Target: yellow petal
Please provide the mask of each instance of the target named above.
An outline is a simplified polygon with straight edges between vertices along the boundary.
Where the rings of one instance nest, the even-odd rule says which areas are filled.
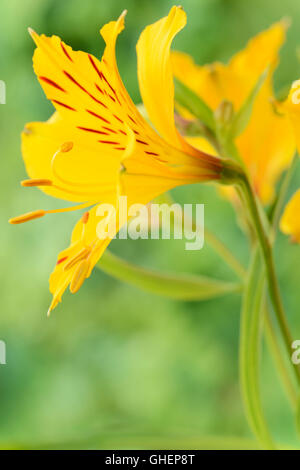
[[[242,158],[247,166],[257,193],[264,203],[268,203],[274,195],[274,188],[279,176],[289,164],[294,154],[295,144],[288,118],[276,112],[271,101],[273,96],[272,83],[272,75],[278,61],[279,50],[285,38],[287,23],[282,21],[275,24],[249,41],[245,49],[235,55],[227,65],[216,63],[211,65],[197,66],[187,54],[177,53],[172,53],[172,65],[175,76],[188,86],[204,100],[214,111],[224,99],[233,102],[235,111],[238,111],[253,88],[262,72],[269,66],[269,74],[256,98],[251,118],[245,131],[237,138],[236,143]],[[184,117],[191,117],[185,113]]]
[[[169,144],[183,149],[189,153],[193,153],[192,148],[186,144],[177,131],[174,122],[174,89],[172,71],[170,56],[170,49],[172,41],[175,36],[186,24],[186,15],[182,8],[174,6],[170,11],[168,16],[145,28],[140,37],[137,46],[138,68],[138,77],[140,90],[143,101],[150,119],[158,131]]]
[[[283,215],[280,222],[280,227],[283,233],[290,235],[293,241],[300,243],[300,219],[299,215],[300,211],[300,190],[298,190],[292,197],[286,207]]]
[[[267,30],[259,34],[249,41],[246,48],[236,54],[227,65],[222,64],[217,62],[209,65],[199,66],[194,63],[193,59],[186,54],[178,52],[172,52],[172,66],[174,75],[194,91],[214,110],[222,100],[228,100],[232,102],[236,111],[240,107],[251,91],[259,77],[266,68],[269,67],[269,80],[278,61],[278,54],[281,46],[285,39],[285,34],[287,25],[284,20],[273,25]]]
[[[209,65],[199,66],[195,63],[192,57],[182,52],[174,51],[171,55],[172,68],[174,76],[186,85],[197,94],[201,97],[201,98],[211,109],[215,110],[224,99],[231,100],[237,109],[241,101],[238,82],[226,65],[218,62]],[[235,89],[235,93],[229,92]],[[191,117],[189,114],[183,117]]]
[[[106,46],[101,62],[89,54],[78,51],[74,51],[56,36],[48,37],[32,33],[37,46],[34,56],[34,68],[47,97],[51,99],[58,112],[48,123],[34,123],[27,125],[23,138],[23,151],[27,169],[31,178],[57,178],[56,186],[63,186],[63,193],[54,187],[44,188],[49,194],[78,201],[91,201],[99,193],[100,200],[106,200],[107,184],[116,185],[121,165],[133,155],[139,163],[141,173],[145,174],[151,164],[156,168],[158,164],[185,166],[189,165],[202,167],[206,178],[207,174],[213,174],[210,158],[201,160],[202,154],[194,149],[197,158],[186,155],[166,143],[149,125],[139,113],[129,96],[119,75],[115,55],[115,45],[117,37],[124,27],[124,13],[118,20],[107,24],[101,30]],[[55,158],[55,172],[53,168],[53,155],[65,141],[72,141],[73,147],[69,154],[60,152]],[[167,167],[165,173],[170,174]]]
[[[251,88],[251,81],[253,86],[266,67],[270,67],[270,72],[272,73],[277,65],[279,58],[278,54],[280,49],[286,38],[286,31],[288,27],[288,23],[285,19],[274,24],[268,29],[258,34],[248,42],[246,48],[235,55],[231,60],[229,64],[230,69],[238,75],[243,76],[248,73],[248,78]]]
[[[35,72],[46,95],[52,102],[62,119],[64,125],[73,129],[77,136],[81,135],[82,140],[90,147],[96,150],[98,157],[108,162],[121,161],[129,156],[126,150],[133,132],[136,137],[137,150],[143,154],[147,150],[157,151],[146,146],[152,147],[151,137],[160,143],[160,139],[140,115],[131,100],[120,78],[115,59],[115,45],[117,36],[122,30],[124,26],[124,13],[119,19],[104,26],[101,32],[107,44],[101,61],[90,54],[79,51],[73,51],[71,47],[62,42],[58,36],[48,37],[32,33],[34,39],[37,45],[33,60]]]
[[[242,157],[247,166],[255,188],[258,195],[265,204],[270,203],[274,197],[275,186],[281,174],[290,164],[295,152],[295,138],[291,124],[286,114],[278,114],[275,110],[270,98],[270,92],[265,84],[254,104],[253,115],[246,129],[236,141],[237,146]]]
[[[96,206],[88,212],[88,218],[86,214],[79,220],[75,226],[72,234],[70,246],[59,254],[56,265],[50,277],[49,283],[50,291],[53,295],[53,299],[50,308],[51,312],[61,300],[63,294],[69,285],[72,293],[77,292],[86,278],[90,275],[93,268],[110,242],[114,235],[113,232],[110,237],[100,240],[97,235],[97,229],[98,223],[104,218],[97,215],[98,206]],[[116,231],[118,230],[116,224]]]
[[[296,80],[292,85],[289,94],[288,98],[284,104],[284,109],[288,112],[293,128],[295,136],[297,148],[298,152],[300,152],[300,80]]]
[[[99,200],[107,198],[107,193],[111,194],[111,186],[116,184],[120,163],[116,160],[100,159],[96,145],[79,130],[71,126],[56,112],[46,123],[36,122],[27,124],[22,134],[22,152],[27,172],[30,178],[45,178],[53,181],[53,186],[40,186],[44,192],[54,197],[67,200],[79,202],[95,198],[96,193]],[[59,152],[53,162],[55,155],[66,142],[73,142],[72,149],[68,152]],[[68,182],[68,184],[59,179],[59,175]],[[88,189],[83,183],[89,184]],[[53,173],[54,168],[57,176]]]

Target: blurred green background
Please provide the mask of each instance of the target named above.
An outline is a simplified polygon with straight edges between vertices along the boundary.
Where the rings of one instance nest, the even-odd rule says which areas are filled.
[[[7,105],[0,105],[1,191],[1,297],[0,338],[7,344],[7,365],[0,365],[0,446],[34,447],[133,448],[211,447],[221,435],[231,442],[231,435],[248,440],[252,438],[245,419],[238,384],[238,342],[240,297],[235,295],[204,302],[178,302],[150,295],[107,276],[97,269],[77,295],[65,294],[63,302],[47,320],[46,314],[50,300],[48,277],[56,260],[57,253],[67,245],[77,214],[55,215],[17,227],[8,225],[8,218],[30,210],[62,206],[59,201],[52,200],[35,189],[22,189],[18,182],[26,177],[20,151],[20,132],[27,121],[48,119],[52,111],[33,73],[31,59],[34,47],[26,29],[30,26],[40,33],[57,34],[73,47],[101,55],[103,42],[97,31],[103,24],[118,17],[123,9],[128,9],[126,28],[119,39],[117,52],[121,74],[130,93],[136,102],[140,101],[137,83],[135,45],[141,30],[148,24],[166,15],[173,2],[162,0],[112,0],[108,2],[97,0],[0,0],[0,77],[7,85]],[[217,60],[227,61],[232,54],[244,46],[249,38],[283,16],[289,16],[293,21],[276,75],[276,89],[282,88],[300,76],[300,69],[296,51],[299,44],[300,2],[296,0],[180,0],[188,15],[188,25],[176,39],[175,48],[191,53],[200,64]],[[184,241],[115,241],[111,245],[112,251],[139,264],[176,272],[207,274],[220,279],[234,280],[234,274],[222,264],[207,244],[200,252],[184,251]],[[197,186],[175,190],[175,196],[181,202],[205,202],[205,224],[225,241],[246,266],[248,258],[247,247],[230,205],[219,197],[212,186]],[[290,444],[296,444],[294,424],[271,359],[264,353],[262,377],[264,403],[270,425],[279,441]],[[298,268],[300,261],[300,248],[292,246],[281,234],[278,240],[276,254],[279,277],[295,340],[300,338]]]

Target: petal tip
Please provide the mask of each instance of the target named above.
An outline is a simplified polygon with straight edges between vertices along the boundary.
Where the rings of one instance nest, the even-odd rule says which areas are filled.
[[[27,125],[26,125],[23,130],[22,133],[22,135],[28,135],[32,134],[32,132],[31,128]]]
[[[37,33],[30,27],[28,27],[28,31],[30,35],[33,39],[37,36]]]

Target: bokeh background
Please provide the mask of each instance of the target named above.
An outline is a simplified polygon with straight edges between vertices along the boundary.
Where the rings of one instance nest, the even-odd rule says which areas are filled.
[[[22,189],[18,182],[26,177],[20,151],[20,132],[27,121],[48,119],[53,108],[45,98],[32,70],[33,43],[26,30],[29,25],[39,32],[59,35],[75,49],[82,49],[100,56],[104,45],[97,31],[104,23],[117,17],[127,7],[126,29],[119,38],[117,54],[122,77],[131,95],[138,104],[140,100],[137,82],[135,46],[139,34],[146,25],[166,15],[173,2],[165,0],[64,0],[0,0],[0,78],[7,84],[7,105],[0,105],[1,199],[1,221],[0,338],[7,343],[7,365],[0,365],[0,447],[41,448],[171,448],[256,447],[245,419],[238,385],[238,342],[240,298],[238,294],[204,302],[178,302],[149,294],[115,280],[97,269],[76,296],[66,293],[63,302],[48,320],[46,314],[50,300],[48,277],[56,260],[57,253],[68,244],[71,230],[78,214],[55,215],[17,227],[8,225],[7,218],[30,210],[55,207],[61,205],[34,189]],[[244,47],[249,38],[278,19],[288,15],[293,21],[275,78],[276,89],[280,90],[300,76],[297,48],[300,44],[300,4],[297,0],[180,0],[188,15],[188,26],[176,37],[175,48],[192,54],[199,64],[218,60],[227,61],[233,53]],[[207,244],[200,252],[184,251],[184,241],[127,241],[113,240],[111,250],[138,264],[168,271],[207,274],[223,280],[235,280],[234,275],[218,258]],[[205,222],[234,252],[246,266],[248,259],[247,247],[230,205],[220,197],[213,186],[197,186],[175,190],[175,197],[182,202],[205,202]],[[262,368],[263,397],[269,423],[278,441],[297,446],[295,428],[288,405],[278,381],[272,360],[265,352]],[[277,243],[276,260],[281,285],[295,339],[300,338],[299,279],[300,248],[292,246],[281,234]],[[298,184],[296,174],[291,190]]]

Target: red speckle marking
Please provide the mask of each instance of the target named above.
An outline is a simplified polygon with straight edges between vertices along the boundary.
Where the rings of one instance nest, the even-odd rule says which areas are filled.
[[[109,109],[104,103],[96,98],[91,94],[88,92],[87,92],[90,97],[96,102],[104,107],[104,108]]]
[[[101,143],[102,143],[114,145],[119,145],[119,142],[112,141],[100,140],[98,141]]]
[[[104,75],[102,71],[101,73],[102,79],[105,81],[110,88],[113,93],[116,94],[115,90],[114,89]]]
[[[60,44],[63,51],[67,58],[72,62],[73,62],[72,58],[71,58],[66,49],[64,46],[65,45],[61,42]]]
[[[98,68],[95,62],[94,61],[93,57],[89,54],[88,55],[89,59],[94,69],[98,75],[101,80],[102,76],[101,72]]]
[[[128,114],[129,119],[135,124],[136,124],[136,121],[129,115]]]
[[[150,145],[148,143],[139,139],[136,139],[136,142],[140,143],[144,145]]]
[[[114,130],[107,127],[103,126],[103,130],[104,129],[112,133],[116,134],[118,133]]]
[[[104,91],[99,87],[97,83],[95,83],[95,85],[97,89],[100,93],[104,94]]]
[[[115,118],[116,119],[123,124],[124,124],[124,121],[117,116],[118,115],[113,115]]]
[[[103,121],[104,122],[108,123],[106,124],[111,124],[108,120],[97,114],[92,111],[87,109],[86,111],[93,116]]]
[[[78,129],[89,132],[94,133],[105,135],[110,135],[106,132],[104,132],[96,129],[81,127],[82,126],[77,126]]]
[[[62,72],[70,79],[68,80],[70,80],[76,85],[83,91],[87,93],[87,90],[79,83],[77,81],[74,77],[67,72],[65,71]]]
[[[159,156],[160,155],[154,152],[146,151],[145,152],[146,154],[155,156]]]
[[[73,111],[75,111],[77,110],[72,107],[64,103],[54,99],[51,100],[51,101],[61,106]]]
[[[65,261],[68,257],[69,256],[64,256],[66,257],[63,257],[57,261],[56,265],[58,265]]]
[[[39,76],[39,79],[52,86],[63,92],[66,92],[61,86],[52,80],[48,78],[43,76]]]

